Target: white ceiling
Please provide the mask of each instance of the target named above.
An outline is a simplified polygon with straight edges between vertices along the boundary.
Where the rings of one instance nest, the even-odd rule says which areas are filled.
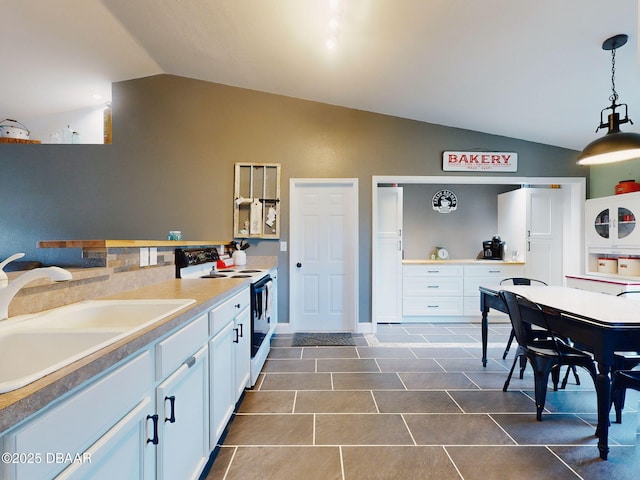
[[[27,119],[104,102],[91,97],[96,91],[109,98],[111,82],[167,73],[370,111],[566,147],[578,150],[603,133],[595,134],[600,110],[610,104],[611,82],[611,53],[600,48],[604,39],[617,33],[629,34],[629,42],[616,54],[616,88],[637,126],[622,128],[627,131],[640,131],[640,63],[638,53],[638,0],[340,0],[338,44],[332,51],[325,47],[331,13],[330,0],[1,0],[0,27],[4,40],[0,58],[4,67],[0,76],[0,118]]]

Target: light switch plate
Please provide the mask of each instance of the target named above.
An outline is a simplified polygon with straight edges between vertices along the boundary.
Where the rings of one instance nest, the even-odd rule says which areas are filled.
[[[149,248],[143,247],[144,248],[140,248],[140,267],[144,267],[149,266]]]
[[[286,252],[287,250],[287,242],[285,241],[281,241],[280,244],[280,251],[282,252]]]
[[[158,261],[157,256],[157,247],[150,247],[149,250],[149,265],[157,265]]]

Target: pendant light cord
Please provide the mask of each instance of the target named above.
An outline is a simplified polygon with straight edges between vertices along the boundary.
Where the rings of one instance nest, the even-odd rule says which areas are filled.
[[[611,77],[612,87],[612,94],[609,98],[610,101],[615,104],[619,97],[616,90],[615,83],[615,58],[616,50],[614,47],[611,51],[612,59]]]

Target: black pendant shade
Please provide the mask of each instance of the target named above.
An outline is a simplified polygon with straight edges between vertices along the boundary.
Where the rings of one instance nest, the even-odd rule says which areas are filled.
[[[617,104],[618,95],[615,89],[615,52],[617,48],[626,44],[628,36],[623,33],[609,38],[603,42],[602,49],[612,51],[612,94],[610,98],[612,104],[601,111],[601,121],[596,131],[602,128],[607,128],[608,132],[605,136],[594,141],[587,145],[579,156],[577,163],[581,165],[593,165],[611,163],[640,158],[640,134],[620,131],[620,125],[626,123],[633,123],[627,113],[627,104]],[[607,122],[603,122],[603,113],[607,110],[611,110]],[[616,111],[624,106],[624,118]]]

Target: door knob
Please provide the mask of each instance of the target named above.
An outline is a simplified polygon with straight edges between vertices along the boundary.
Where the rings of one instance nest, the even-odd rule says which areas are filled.
[[[297,268],[301,268],[302,266],[302,265],[299,261],[296,265]]]

